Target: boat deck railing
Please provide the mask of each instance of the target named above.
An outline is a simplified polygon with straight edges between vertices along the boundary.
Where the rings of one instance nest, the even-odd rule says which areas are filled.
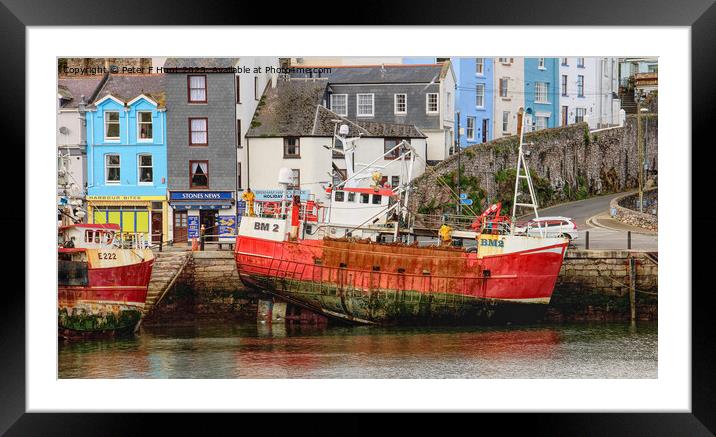
[[[456,230],[471,230],[470,225],[475,221],[476,217],[472,216],[451,214],[414,214],[414,228],[431,229],[438,230],[444,223]]]

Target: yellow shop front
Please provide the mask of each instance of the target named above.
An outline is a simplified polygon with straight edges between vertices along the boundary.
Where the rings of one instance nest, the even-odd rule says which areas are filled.
[[[144,240],[156,243],[160,241],[168,242],[168,204],[166,196],[87,196],[88,210],[88,222],[97,224],[112,223],[119,225],[123,234],[143,234]]]

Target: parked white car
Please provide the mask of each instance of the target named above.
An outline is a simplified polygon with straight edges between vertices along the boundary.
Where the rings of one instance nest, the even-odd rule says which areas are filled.
[[[569,239],[570,241],[578,238],[578,233],[576,225],[571,218],[559,216],[552,216],[550,217],[541,217],[538,219],[533,219],[529,221],[521,226],[516,226],[515,231],[519,234],[525,234],[531,236],[540,236],[540,228],[542,228],[543,235],[547,237],[559,237],[563,236]]]

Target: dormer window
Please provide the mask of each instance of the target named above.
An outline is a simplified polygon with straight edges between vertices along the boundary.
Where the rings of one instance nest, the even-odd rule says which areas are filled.
[[[104,111],[105,140],[120,140],[120,126],[119,111]]]

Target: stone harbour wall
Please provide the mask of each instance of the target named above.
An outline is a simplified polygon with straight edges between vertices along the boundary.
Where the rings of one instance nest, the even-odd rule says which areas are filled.
[[[630,258],[635,259],[636,319],[641,320],[657,320],[658,312],[658,266],[645,252],[621,250],[615,251],[589,250],[568,250],[564,261],[546,317],[547,320],[557,321],[576,320],[629,320],[630,316],[629,290],[631,285]]]
[[[258,296],[255,292],[246,289],[240,281],[236,268],[233,252],[229,251],[197,251],[190,253],[190,260],[182,273],[176,282],[174,289],[169,291],[159,304],[155,308],[148,318],[149,323],[159,323],[167,321],[172,321],[202,319],[255,319],[256,315]]]
[[[658,231],[658,189],[654,188],[643,192],[644,212],[638,212],[638,193],[631,194],[613,199],[610,203],[610,208],[615,211],[615,218],[622,222],[630,225],[640,227],[652,231]]]

